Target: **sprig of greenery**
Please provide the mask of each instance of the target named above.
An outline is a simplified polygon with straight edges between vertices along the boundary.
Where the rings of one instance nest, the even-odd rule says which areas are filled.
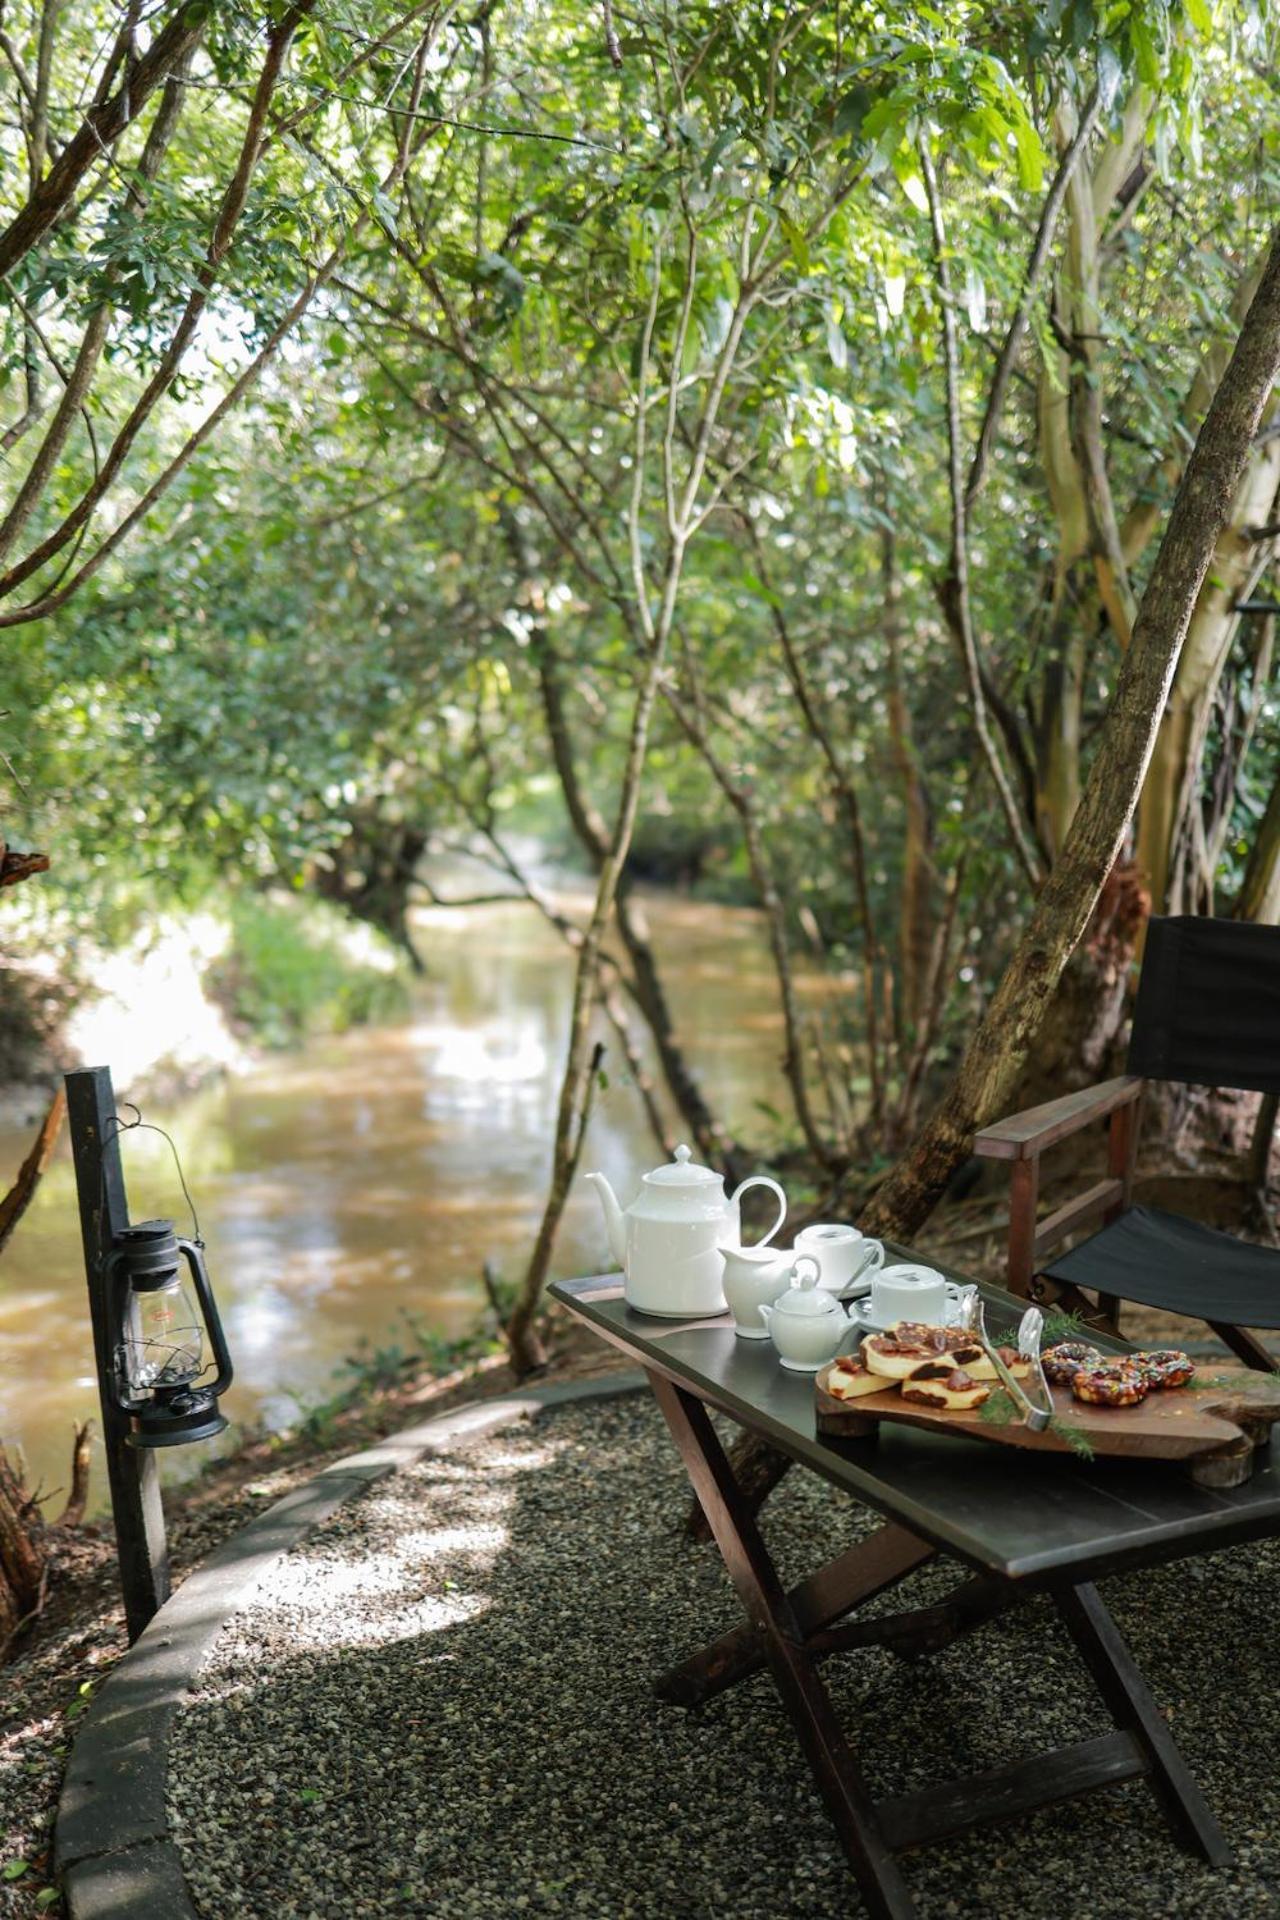
[[[1012,1397],[1004,1387],[996,1387],[979,1408],[979,1416],[983,1423],[1002,1427],[1011,1423],[1017,1416],[1017,1409]]]
[[[1069,1339],[1090,1339],[1096,1330],[1088,1325],[1079,1312],[1054,1308],[1044,1313],[1043,1342],[1046,1347]],[[1006,1327],[989,1333],[992,1345],[1016,1347],[1018,1342],[1018,1328]]]
[[[1018,1410],[1008,1390],[1000,1386],[994,1390],[979,1410],[979,1417],[986,1424],[1003,1427],[1018,1419]],[[1056,1413],[1050,1421],[1049,1430],[1083,1460],[1093,1460],[1094,1450],[1085,1433],[1079,1428]]]
[[[1089,1326],[1078,1311],[1069,1311],[1056,1308],[1045,1313],[1043,1335],[1045,1345],[1052,1345],[1063,1341],[1075,1339],[1089,1339],[1096,1330]]]
[[[1094,1448],[1083,1430],[1056,1413],[1050,1421],[1050,1430],[1083,1460],[1090,1461],[1094,1458]]]

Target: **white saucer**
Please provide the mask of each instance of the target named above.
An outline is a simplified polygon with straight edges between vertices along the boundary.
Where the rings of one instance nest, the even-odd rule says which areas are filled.
[[[900,1311],[895,1313],[891,1319],[874,1313],[870,1293],[848,1303],[849,1320],[864,1332],[876,1332],[885,1331],[903,1317]],[[953,1283],[947,1283],[947,1307],[941,1324],[948,1326],[959,1325],[961,1316],[961,1299],[962,1289]]]

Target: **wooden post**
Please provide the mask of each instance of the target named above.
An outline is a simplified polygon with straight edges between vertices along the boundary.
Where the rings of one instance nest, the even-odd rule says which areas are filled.
[[[107,1464],[129,1641],[133,1643],[170,1594],[170,1573],[156,1452],[129,1447],[130,1418],[115,1406],[111,1391],[114,1368],[113,1340],[105,1261],[116,1235],[128,1224],[128,1208],[117,1135],[112,1122],[116,1112],[110,1070],[104,1067],[69,1072],[65,1077],[98,1380],[104,1450]]]
[[[1007,1283],[1009,1291],[1021,1298],[1029,1298],[1035,1270],[1035,1240],[1039,1190],[1039,1156],[1034,1152],[1024,1158],[1014,1159],[1011,1168],[1010,1224],[1007,1259]]]
[[[1139,1093],[1136,1099],[1115,1109],[1110,1117],[1108,1132],[1108,1171],[1110,1176],[1123,1181],[1123,1194],[1102,1216],[1107,1223],[1117,1218],[1131,1206],[1144,1098],[1144,1093]]]

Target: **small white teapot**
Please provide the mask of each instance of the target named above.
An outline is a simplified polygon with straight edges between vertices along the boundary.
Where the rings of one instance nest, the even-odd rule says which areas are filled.
[[[814,1373],[835,1357],[848,1337],[858,1331],[835,1296],[821,1287],[819,1263],[807,1254],[796,1260],[793,1270],[794,1285],[771,1305],[762,1305],[759,1309],[784,1369],[802,1373]]]
[[[740,1199],[751,1186],[766,1186],[776,1195],[780,1211],[759,1245],[769,1242],[786,1219],[786,1196],[778,1183],[766,1176],[752,1176],[727,1196],[722,1177],[711,1168],[692,1163],[689,1146],[679,1145],[672,1161],[644,1175],[638,1195],[624,1211],[604,1174],[597,1172],[584,1176],[598,1189],[613,1254],[624,1272],[626,1304],[641,1312],[667,1318],[716,1316],[726,1312],[721,1247],[741,1244]]]

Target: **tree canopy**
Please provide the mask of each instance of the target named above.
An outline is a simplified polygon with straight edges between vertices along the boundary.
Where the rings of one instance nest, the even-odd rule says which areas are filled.
[[[895,1152],[989,996],[1072,826],[1177,488],[1264,266],[1277,192],[1276,16],[1262,4],[781,5],[378,4],[115,6],[10,13],[0,37],[8,139],[0,262],[6,392],[0,543],[7,836],[39,841],[68,885],[101,902],[122,874],[188,898],[216,880],[317,885],[402,937],[423,848],[467,845],[505,889],[555,917],[516,852],[510,826],[540,808],[598,881],[592,911],[562,928],[579,980],[555,1165],[567,1178],[590,1109],[590,1033],[602,1003],[624,1045],[653,1052],[668,1101],[708,1151],[734,1151],[688,1071],[632,888],[648,872],[692,878],[763,907],[779,978],[795,1136],[830,1175]],[[1090,953],[1130,952],[1142,908],[1280,915],[1272,566],[1280,524],[1280,434],[1269,398],[1189,623],[1126,852],[1101,905]],[[797,944],[852,984],[822,1026],[803,1013],[791,980]],[[1104,1050],[1115,1021],[1095,977],[1084,1045]]]

